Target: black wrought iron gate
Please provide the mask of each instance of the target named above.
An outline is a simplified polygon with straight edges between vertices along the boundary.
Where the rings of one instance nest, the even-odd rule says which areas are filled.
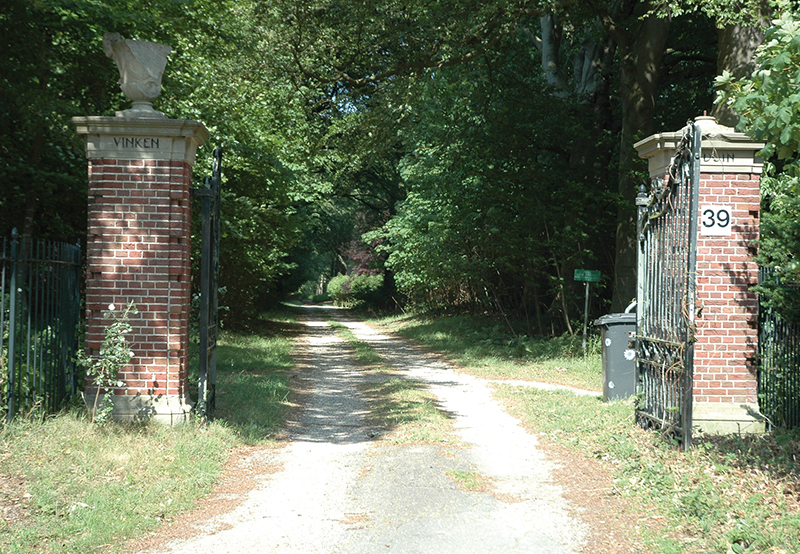
[[[198,401],[196,409],[198,417],[206,419],[212,416],[215,407],[216,379],[216,351],[218,335],[218,306],[219,272],[221,180],[222,150],[218,148],[213,151],[212,175],[205,178],[203,187],[192,192],[202,200],[202,244],[200,267],[199,352],[198,375]]]
[[[638,233],[637,322],[636,345],[640,392],[636,413],[637,421],[642,427],[657,428],[681,440],[685,450],[691,446],[692,411],[693,348],[695,340],[695,309],[698,193],[701,144],[701,131],[698,125],[690,124],[682,130],[682,136],[665,176],[652,179],[649,194],[643,184],[637,199],[638,213]]]

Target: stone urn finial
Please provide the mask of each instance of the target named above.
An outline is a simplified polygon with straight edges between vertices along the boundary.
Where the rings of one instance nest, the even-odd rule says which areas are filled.
[[[156,111],[152,108],[152,102],[161,93],[161,81],[166,64],[168,55],[173,51],[171,47],[153,42],[125,39],[118,33],[106,33],[103,38],[104,50],[105,54],[114,60],[120,73],[120,85],[123,92],[133,103],[133,108],[116,114],[128,117],[165,117],[163,113]]]

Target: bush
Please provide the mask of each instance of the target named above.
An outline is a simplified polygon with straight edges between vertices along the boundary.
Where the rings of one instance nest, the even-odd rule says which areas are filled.
[[[350,295],[349,276],[340,274],[332,278],[327,285],[327,293],[333,301],[335,305],[339,306],[343,305]]]
[[[338,275],[332,278],[328,284],[327,291],[335,305],[339,306],[355,308],[379,304],[381,299],[381,293],[383,285],[383,275]]]

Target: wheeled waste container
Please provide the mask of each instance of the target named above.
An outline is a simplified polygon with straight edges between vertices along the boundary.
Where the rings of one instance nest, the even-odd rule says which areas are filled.
[[[635,353],[633,341],[636,330],[636,313],[612,313],[599,318],[593,323],[601,328],[602,358],[603,388],[603,401],[627,399],[636,393],[636,376]]]

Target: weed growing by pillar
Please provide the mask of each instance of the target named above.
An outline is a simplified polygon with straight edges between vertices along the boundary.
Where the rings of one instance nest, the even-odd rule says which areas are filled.
[[[79,352],[77,362],[85,368],[87,378],[91,379],[95,386],[95,393],[91,405],[84,394],[84,401],[91,414],[91,422],[101,424],[109,420],[113,407],[110,390],[124,386],[124,382],[118,379],[119,371],[128,364],[134,355],[129,346],[126,334],[133,330],[128,320],[130,315],[139,313],[133,301],[129,301],[123,311],[117,312],[114,304],[110,304],[106,316],[114,321],[105,328],[104,338],[99,354],[95,356],[89,356],[84,352]],[[102,401],[98,401],[101,393],[104,393]]]

